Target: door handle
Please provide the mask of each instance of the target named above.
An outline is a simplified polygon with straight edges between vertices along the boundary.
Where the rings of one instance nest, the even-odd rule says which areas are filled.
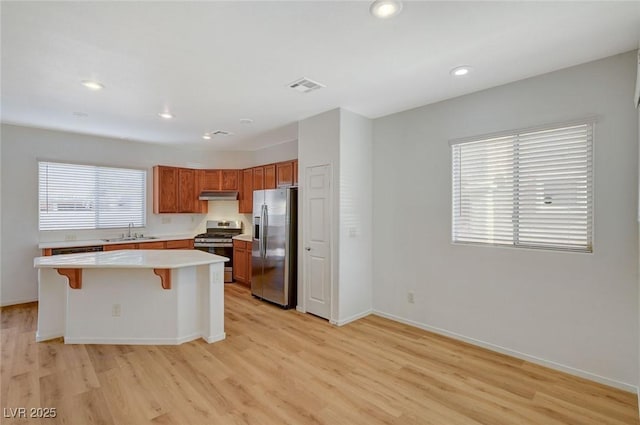
[[[310,251],[311,249],[311,247],[305,247],[306,252],[307,251]]]

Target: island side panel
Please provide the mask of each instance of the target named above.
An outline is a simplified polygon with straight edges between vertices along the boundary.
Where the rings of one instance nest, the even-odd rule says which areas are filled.
[[[65,328],[65,321],[67,298],[68,279],[62,275],[58,274],[56,269],[38,269],[38,325],[36,333],[36,341],[44,341],[64,336]]]
[[[204,293],[206,289],[197,278],[197,266],[192,266],[173,269],[172,274],[173,283],[172,288],[177,294],[177,309],[175,313],[178,320],[177,324],[178,336],[178,343],[181,343],[204,337],[203,306],[202,299],[206,297]]]
[[[204,339],[209,343],[211,343],[225,339],[224,322],[224,263],[220,262],[206,266],[202,266],[198,268],[198,278],[200,282],[205,282],[208,289],[207,305],[205,310],[206,314],[205,318],[206,322]]]
[[[102,344],[179,344],[177,320],[178,299],[176,290],[163,290],[159,277],[155,275],[152,268],[134,269],[106,268],[84,269],[82,290],[68,289],[65,339],[65,343]]]

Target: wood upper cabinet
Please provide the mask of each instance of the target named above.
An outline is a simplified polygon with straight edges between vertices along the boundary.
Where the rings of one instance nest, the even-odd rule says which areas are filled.
[[[297,159],[291,162],[293,162],[293,184],[297,186],[298,184],[298,172],[299,174],[298,167],[298,161]]]
[[[180,168],[178,171],[179,180],[178,195],[178,212],[183,213],[191,213],[199,211],[198,198],[196,191],[195,170]]]
[[[162,213],[178,213],[178,168],[162,166],[154,166],[153,171],[154,186],[153,195],[153,211],[155,214]]]
[[[276,163],[276,187],[288,186],[292,186],[294,181],[293,178],[293,161],[285,161],[287,162]]]
[[[226,191],[236,191],[240,190],[239,178],[240,170],[232,169],[214,169],[212,170],[203,170],[200,174],[200,189],[206,191],[217,191],[221,190]]]
[[[200,187],[201,191],[208,190],[214,191],[216,190],[220,190],[221,182],[221,170],[201,170],[200,177]]]
[[[263,190],[264,188],[264,167],[260,166],[261,167],[256,167],[252,169],[253,171],[253,186],[252,190]]]
[[[276,189],[276,164],[270,164],[263,167],[264,171],[264,189]]]
[[[196,170],[183,168],[162,166],[155,166],[153,169],[154,182],[153,199],[153,211],[155,214],[164,213],[199,213],[206,212],[198,200],[199,188],[196,179]]]
[[[240,190],[239,178],[240,170],[226,170],[221,170],[221,190],[236,191]]]
[[[250,168],[242,171],[241,184],[239,207],[239,213],[252,213],[253,201],[253,174],[254,170]]]

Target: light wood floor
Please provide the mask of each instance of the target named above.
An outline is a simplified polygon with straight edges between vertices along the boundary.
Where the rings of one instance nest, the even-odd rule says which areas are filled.
[[[34,343],[37,312],[36,303],[1,309],[1,407],[56,407],[57,419],[0,419],[1,424],[178,424],[193,425],[256,424],[334,425],[419,424],[449,425],[472,424],[578,425],[637,424],[637,396],[374,316],[338,328],[312,316],[285,310],[252,299],[245,287],[226,285],[226,341],[209,345],[200,340],[178,346],[138,346],[64,345],[61,340]]]

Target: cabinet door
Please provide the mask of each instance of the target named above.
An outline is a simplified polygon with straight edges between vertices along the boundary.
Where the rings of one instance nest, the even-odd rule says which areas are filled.
[[[247,241],[246,246],[247,248],[245,253],[246,257],[246,283],[249,284],[251,283],[252,271],[252,243]]]
[[[153,205],[153,212],[157,214],[160,213],[174,213],[178,212],[178,169],[174,167],[156,166],[153,169],[154,178]]]
[[[205,214],[208,212],[208,201],[204,200],[198,200],[200,194],[204,189],[205,182],[206,176],[206,172],[209,170],[195,169],[196,197],[196,206],[197,208],[196,213],[200,213]]]
[[[211,191],[220,190],[221,184],[221,170],[203,170],[200,185],[200,190],[209,190]]]
[[[238,282],[245,283],[246,281],[246,271],[247,267],[246,260],[246,246],[244,241],[234,240],[233,243],[233,258],[234,262],[233,267],[233,279]]]
[[[275,164],[264,165],[264,189],[276,189],[276,168]]]
[[[193,239],[186,239],[184,240],[174,240],[166,241],[166,248],[169,249],[193,249]]]
[[[198,208],[197,202],[195,178],[195,170],[191,169],[180,169],[179,170],[178,212],[185,213],[190,213],[197,212]]]
[[[166,245],[164,241],[155,241],[153,242],[149,242],[139,243],[138,245],[138,249],[142,249],[146,250],[153,249],[165,249]]]
[[[289,161],[276,164],[276,186],[279,187],[285,186],[289,186],[293,185],[293,161]]]
[[[263,190],[264,188],[264,167],[260,166],[262,167],[257,167],[253,168],[253,190]]]
[[[242,184],[240,196],[239,207],[239,213],[252,213],[253,193],[253,169],[244,169],[242,175]]]
[[[293,161],[293,183],[294,185],[298,185],[298,161],[297,159]]]
[[[240,189],[239,184],[239,170],[221,170],[221,190],[237,191]]]

